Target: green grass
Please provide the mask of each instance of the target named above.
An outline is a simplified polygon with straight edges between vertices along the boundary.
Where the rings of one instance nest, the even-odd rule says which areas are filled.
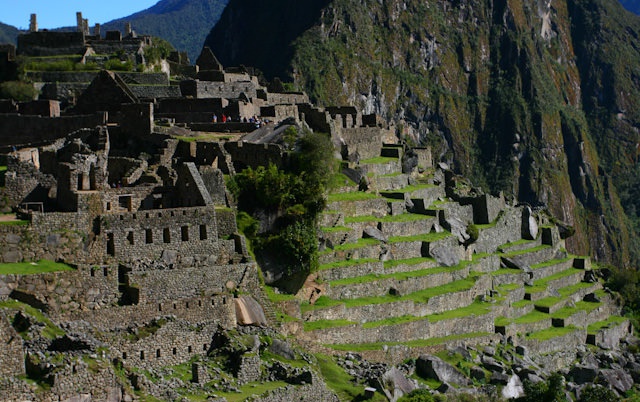
[[[574,274],[579,273],[584,274],[584,270],[574,268],[570,268],[565,270],[538,280],[534,281],[534,286],[542,286],[546,287],[549,282],[566,277],[570,276]]]
[[[437,322],[450,319],[461,318],[470,316],[474,315],[477,316],[481,316],[489,313],[492,309],[490,303],[484,303],[476,301],[468,306],[440,313],[435,314],[428,316],[430,322]]]
[[[563,336],[576,331],[576,327],[572,326],[565,327],[552,327],[539,331],[534,332],[527,335],[526,338],[530,340],[534,340],[541,341],[547,340]]]
[[[424,220],[433,219],[433,217],[428,215],[421,214],[407,213],[397,215],[387,215],[383,217],[378,217],[371,215],[364,216],[346,217],[344,219],[345,223],[353,223],[376,222],[390,223],[399,222],[410,222]]]
[[[267,381],[263,382],[259,381],[257,382],[252,382],[245,384],[239,388],[241,392],[229,392],[215,391],[216,394],[225,398],[229,402],[239,402],[245,400],[252,395],[261,395],[269,391],[290,385],[283,381]],[[203,401],[206,401],[207,395],[203,395]],[[192,395],[190,395],[189,400],[194,400]]]
[[[381,304],[399,301],[413,301],[417,303],[427,303],[430,298],[436,296],[448,293],[452,293],[471,289],[475,283],[475,277],[468,278],[452,282],[445,285],[425,289],[412,293],[400,296],[385,295],[383,296],[375,296],[351,299],[337,300],[322,296],[318,299],[314,305],[302,304],[300,309],[304,311],[312,310],[343,304],[347,307],[358,307],[366,305]]]
[[[522,300],[515,302],[510,305],[514,308],[520,308],[525,307],[529,305],[533,304],[533,302],[529,300]]]
[[[492,272],[491,273],[492,276],[497,276],[511,274],[519,274],[523,273],[523,271],[518,269],[510,268],[502,268]]]
[[[357,323],[352,321],[341,319],[335,320],[326,320],[310,321],[304,322],[304,331],[311,331],[330,328],[346,326],[352,325]]]
[[[385,346],[396,346],[400,345],[413,348],[434,346],[443,344],[447,342],[476,338],[491,335],[490,333],[482,332],[473,332],[475,333],[459,334],[444,337],[414,340],[405,342],[380,342],[356,344],[327,344],[325,346],[338,351],[350,351],[355,352],[381,350]]]
[[[389,238],[389,243],[408,242],[418,241],[427,242],[433,242],[444,239],[452,235],[449,231],[445,231],[437,234],[437,232],[421,234],[409,236],[393,236]]]
[[[555,265],[566,262],[573,259],[573,257],[565,257],[567,258],[559,259],[555,259],[536,264],[531,265],[530,268],[534,270]]]
[[[408,279],[422,277],[445,272],[453,272],[464,268],[463,263],[458,266],[456,267],[437,267],[407,272],[401,272],[389,274],[370,274],[357,277],[340,279],[330,282],[330,286],[341,286],[364,283],[378,281],[376,280],[393,279],[400,281],[406,280]]]
[[[363,264],[376,263],[380,261],[377,259],[370,258],[368,259],[360,259],[344,260],[320,265],[318,268],[319,271],[332,269],[339,268],[344,268]]]
[[[49,318],[45,316],[43,312],[33,307],[21,302],[15,300],[9,299],[10,300],[0,301],[0,308],[15,309],[21,310],[23,313],[33,317],[36,321],[46,325],[42,331],[42,335],[50,340],[62,336],[66,333],[53,323]],[[21,334],[21,336],[26,337],[26,334]]]
[[[327,185],[328,189],[336,189],[347,186],[354,186],[358,185],[347,176],[341,173],[337,173],[332,175]]]
[[[590,334],[596,334],[599,330],[612,327],[619,324],[627,320],[626,318],[618,316],[610,316],[607,320],[596,322],[589,325],[588,324],[587,331]]]
[[[28,220],[13,220],[9,221],[0,221],[0,225],[5,226],[26,226],[30,223],[29,222]]]
[[[522,285],[515,283],[513,284],[503,284],[498,286],[497,289],[500,293],[508,293],[522,287]]]
[[[360,248],[364,248],[369,246],[378,245],[379,241],[375,239],[371,238],[361,238],[355,243],[347,243],[340,245],[334,247],[334,249],[328,249],[321,252],[320,254],[329,254],[335,251],[346,251]]]
[[[335,362],[332,357],[320,354],[316,354],[316,357],[322,376],[326,382],[328,387],[336,393],[340,400],[355,400],[360,394],[363,389],[363,387],[355,385],[353,382],[353,378],[349,375],[339,366]]]
[[[335,193],[329,194],[328,199],[329,203],[333,202],[350,201],[359,201],[375,199],[380,197],[376,194],[359,191],[353,192]]]
[[[68,265],[48,260],[40,260],[36,263],[25,262],[17,263],[6,263],[0,264],[0,274],[29,275],[50,272],[70,271],[75,269]]]
[[[542,321],[546,319],[550,319],[551,315],[535,310],[534,311],[519,317],[511,321],[515,324],[527,324]]]
[[[595,284],[591,283],[583,282],[578,282],[578,283],[562,288],[558,289],[558,291],[562,297],[566,297],[575,293],[579,291],[580,290],[590,288]]]
[[[537,306],[546,308],[550,308],[561,302],[566,301],[562,297],[552,296],[544,298],[543,298],[534,302],[535,306]]]
[[[295,300],[295,296],[291,294],[287,294],[277,293],[273,287],[264,284],[263,288],[265,291],[269,300],[275,303],[287,301]]]
[[[497,250],[503,250],[511,247],[518,246],[534,242],[534,240],[521,239],[513,242],[509,242],[499,246]]]
[[[321,230],[322,232],[327,233],[334,233],[347,232],[352,231],[352,229],[347,227],[341,226],[335,226],[333,227],[322,227]]]
[[[391,162],[395,162],[399,161],[399,159],[394,157],[383,157],[379,156],[381,157],[376,157],[368,159],[362,160],[361,159],[360,164],[385,164]]]
[[[529,253],[540,251],[546,249],[548,249],[552,246],[546,245],[540,245],[535,247],[522,250],[517,250],[506,253],[503,253],[503,256],[508,257],[513,257]]]

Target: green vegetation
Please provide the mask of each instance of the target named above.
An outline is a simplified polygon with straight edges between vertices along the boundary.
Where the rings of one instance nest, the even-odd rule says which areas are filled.
[[[555,373],[550,376],[546,382],[542,381],[537,383],[533,383],[527,380],[523,384],[525,393],[525,397],[518,399],[524,402],[538,402],[542,401],[555,402],[566,402],[567,400],[564,389],[564,379],[561,374]]]
[[[386,279],[392,279],[400,281],[448,272],[454,272],[464,268],[463,263],[456,267],[440,267],[428,268],[420,270],[387,274],[372,274],[349,278],[347,278],[331,281],[330,284],[332,287],[371,282]]]
[[[9,81],[0,83],[0,99],[11,99],[22,102],[34,100],[38,93],[32,84],[20,81]]]
[[[344,219],[345,223],[377,222],[389,223],[396,222],[411,222],[416,221],[433,219],[433,217],[428,215],[411,213],[403,213],[405,214],[393,215],[387,215],[383,217],[378,217],[371,215],[363,216],[345,217]]]
[[[350,260],[338,261],[326,264],[323,264],[319,266],[318,270],[325,270],[337,268],[344,268],[359,265],[373,263],[377,263],[380,261],[377,259],[353,259],[355,260]]]
[[[272,164],[267,167],[260,166],[255,169],[249,167],[228,180],[228,189],[237,197],[239,209],[247,214],[242,216],[242,229],[249,238],[254,251],[259,258],[274,260],[287,269],[289,274],[311,272],[318,267],[317,232],[317,218],[325,206],[324,192],[329,179],[333,173],[334,162],[331,142],[326,135],[307,132],[295,133],[296,140],[290,155],[291,168],[285,171]],[[256,217],[264,213],[278,217],[270,232],[258,234],[256,224],[246,216]]]
[[[424,263],[429,263],[436,264],[436,260],[432,258],[428,257],[416,257],[412,258],[399,260],[388,260],[384,262],[385,269],[389,269],[401,265],[416,265]]]
[[[332,357],[320,354],[316,354],[316,357],[321,373],[329,388],[337,394],[340,400],[355,400],[360,395],[362,388],[354,384],[352,377],[347,374],[342,368],[335,363]]]
[[[310,321],[304,322],[304,331],[312,331],[322,329],[332,328],[336,327],[352,325],[356,323],[355,322],[339,319],[341,320],[326,320]]]
[[[393,236],[389,238],[389,243],[404,242],[411,242],[416,241],[427,242],[429,243],[441,240],[451,236],[451,232],[444,231],[440,233],[435,232],[415,235],[407,236]]]
[[[426,347],[444,344],[448,342],[460,340],[471,339],[490,335],[489,333],[481,332],[473,332],[475,333],[458,334],[445,337],[434,338],[414,340],[406,342],[381,342],[357,344],[327,344],[325,346],[338,351],[349,351],[356,352],[374,350],[381,350],[385,346],[395,346],[400,345],[413,348]]]
[[[0,274],[29,275],[50,272],[57,272],[74,270],[74,268],[66,264],[47,260],[40,260],[36,262],[6,263],[0,264]]]
[[[558,337],[563,336],[576,331],[576,328],[573,326],[568,326],[566,327],[551,327],[546,329],[531,333],[527,334],[527,339],[541,341],[547,340]]]
[[[390,157],[385,157],[379,156],[381,157],[376,157],[368,159],[362,160],[361,159],[360,164],[384,164],[392,162],[399,162],[398,158]]]
[[[335,202],[350,201],[361,201],[379,198],[376,194],[359,191],[355,192],[334,193],[329,195],[328,200],[329,203]]]
[[[626,318],[617,316],[610,316],[608,319],[588,325],[587,330],[589,334],[595,334],[600,330],[606,328],[617,325],[627,320]]]
[[[10,300],[0,301],[0,308],[7,309],[15,309],[20,310],[25,314],[33,317],[36,321],[45,325],[44,329],[42,331],[43,336],[49,339],[53,339],[62,336],[66,333],[53,323],[49,318],[45,316],[43,312],[33,307],[19,301],[8,299]],[[26,339],[28,335],[26,331],[29,328],[26,328],[22,331],[19,330],[21,336]]]

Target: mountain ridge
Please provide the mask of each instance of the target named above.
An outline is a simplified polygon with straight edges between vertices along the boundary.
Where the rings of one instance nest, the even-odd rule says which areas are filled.
[[[277,2],[268,15],[257,2],[232,0],[206,42],[225,65],[252,64],[270,76],[282,76],[309,93],[314,102],[353,104],[366,113],[377,113],[393,121],[408,120],[409,124],[399,129],[406,142],[432,145],[440,160],[494,192],[503,191],[524,202],[549,208],[553,214],[582,232],[567,243],[576,254],[591,253],[598,260],[630,266],[637,230],[625,215],[618,191],[638,175],[626,155],[619,164],[613,156],[630,149],[640,120],[631,107],[640,97],[637,84],[629,78],[632,74],[617,57],[606,56],[622,45],[625,60],[640,60],[630,38],[640,30],[640,20],[623,10],[619,3],[609,0],[587,2],[559,1],[553,3],[498,1],[489,5],[476,1],[463,1],[450,4],[390,1],[382,4],[369,0],[358,4],[344,0],[335,0],[316,7],[317,21],[296,39],[281,35],[275,42],[291,48],[292,59],[275,63],[272,58],[258,59],[257,55],[275,53],[275,48],[256,50],[250,39],[256,32],[238,29],[237,18],[270,20],[286,2]],[[629,208],[631,197],[621,199],[632,221],[638,218]],[[619,94],[623,86],[633,89]],[[622,146],[613,138],[626,140]]]

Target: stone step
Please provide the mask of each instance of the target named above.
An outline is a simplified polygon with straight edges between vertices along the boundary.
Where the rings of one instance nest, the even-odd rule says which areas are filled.
[[[607,349],[616,349],[619,345],[620,340],[633,333],[633,330],[628,319],[620,316],[611,316],[608,319],[590,324],[587,329],[587,343]]]
[[[494,289],[502,285],[509,284],[524,284],[527,279],[528,279],[528,275],[523,271],[518,269],[508,268],[501,268],[501,269],[491,272],[491,275]]]
[[[371,187],[379,191],[383,191],[396,190],[404,188],[409,185],[409,175],[401,173],[394,173],[389,175],[377,176],[375,175],[369,178],[369,183]]]
[[[346,243],[354,243],[358,241],[362,236],[351,228],[338,226],[336,227],[322,227],[320,231],[320,239],[328,245],[335,246],[342,245]]]
[[[506,266],[522,268],[530,267],[533,265],[540,264],[552,260],[561,260],[567,258],[567,253],[553,248],[553,247],[546,245],[540,245],[536,247],[518,251],[507,253],[503,253],[501,256],[503,262]]]
[[[446,249],[453,255],[457,256],[458,260],[464,258],[464,248],[458,243],[458,239],[449,232],[443,232],[441,233],[429,233],[412,236],[395,236],[389,237],[387,246],[394,259],[406,259],[416,257],[435,257],[436,250]]]
[[[358,232],[363,233],[366,227],[375,227],[381,231],[385,236],[413,236],[430,232],[436,222],[435,218],[430,216],[419,214],[404,213],[399,215],[388,215],[383,217],[369,216],[365,216],[349,217],[345,219],[344,225],[353,229]]]
[[[531,240],[521,239],[517,241],[504,244],[499,246],[498,250],[502,253],[506,254],[526,250],[540,246],[542,244],[540,238],[535,240]]]

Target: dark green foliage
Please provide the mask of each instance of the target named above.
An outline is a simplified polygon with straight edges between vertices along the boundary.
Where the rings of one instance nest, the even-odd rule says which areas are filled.
[[[133,69],[133,64],[132,62],[128,60],[126,61],[122,61],[118,59],[110,59],[105,62],[104,67],[106,70],[119,71],[132,71]]]
[[[37,92],[32,84],[24,82],[16,81],[8,81],[0,84],[0,99],[13,99],[17,101],[29,101],[34,99],[37,94]]]
[[[567,400],[564,389],[564,378],[559,373],[555,373],[550,376],[546,382],[542,381],[537,383],[533,383],[529,381],[525,381],[523,385],[524,386],[525,396],[517,400],[521,402],[566,402]]]
[[[294,128],[285,132],[285,142],[290,143],[287,147],[295,149],[290,154],[290,166],[283,170],[272,164],[266,166],[250,167],[235,175],[228,183],[228,188],[236,198],[240,212],[238,216],[239,229],[249,237],[256,252],[266,258],[277,260],[278,264],[286,267],[289,274],[314,270],[317,266],[317,216],[323,210],[325,203],[325,189],[329,179],[333,173],[333,162],[332,145],[326,135],[307,132],[300,135]],[[260,234],[257,218],[266,216],[269,222]]]
[[[591,385],[587,385],[582,391],[578,400],[578,402],[616,402],[621,399],[615,394],[615,392],[608,388]]]
[[[610,266],[607,270],[609,274],[606,284],[608,288],[619,293],[622,298],[624,307],[624,312],[632,321],[636,329],[638,327],[640,316],[640,272],[634,269],[625,269]]]
[[[410,393],[400,398],[398,402],[434,402],[435,400],[429,391],[425,389],[416,389]]]
[[[165,39],[180,51],[186,51],[191,61],[195,62],[202,48],[205,39],[212,28],[216,24],[229,0],[162,0],[150,8],[126,17],[108,22],[103,25],[103,30],[122,30],[125,22],[131,22],[133,29],[139,34],[153,35]]]
[[[467,233],[468,233],[470,237],[469,242],[471,243],[476,242],[479,236],[479,230],[475,224],[471,223],[467,226]]]
[[[147,64],[154,64],[158,62],[163,59],[167,59],[171,53],[171,52],[175,50],[173,46],[166,40],[160,38],[154,37],[153,40],[153,46],[145,48],[144,54]]]

